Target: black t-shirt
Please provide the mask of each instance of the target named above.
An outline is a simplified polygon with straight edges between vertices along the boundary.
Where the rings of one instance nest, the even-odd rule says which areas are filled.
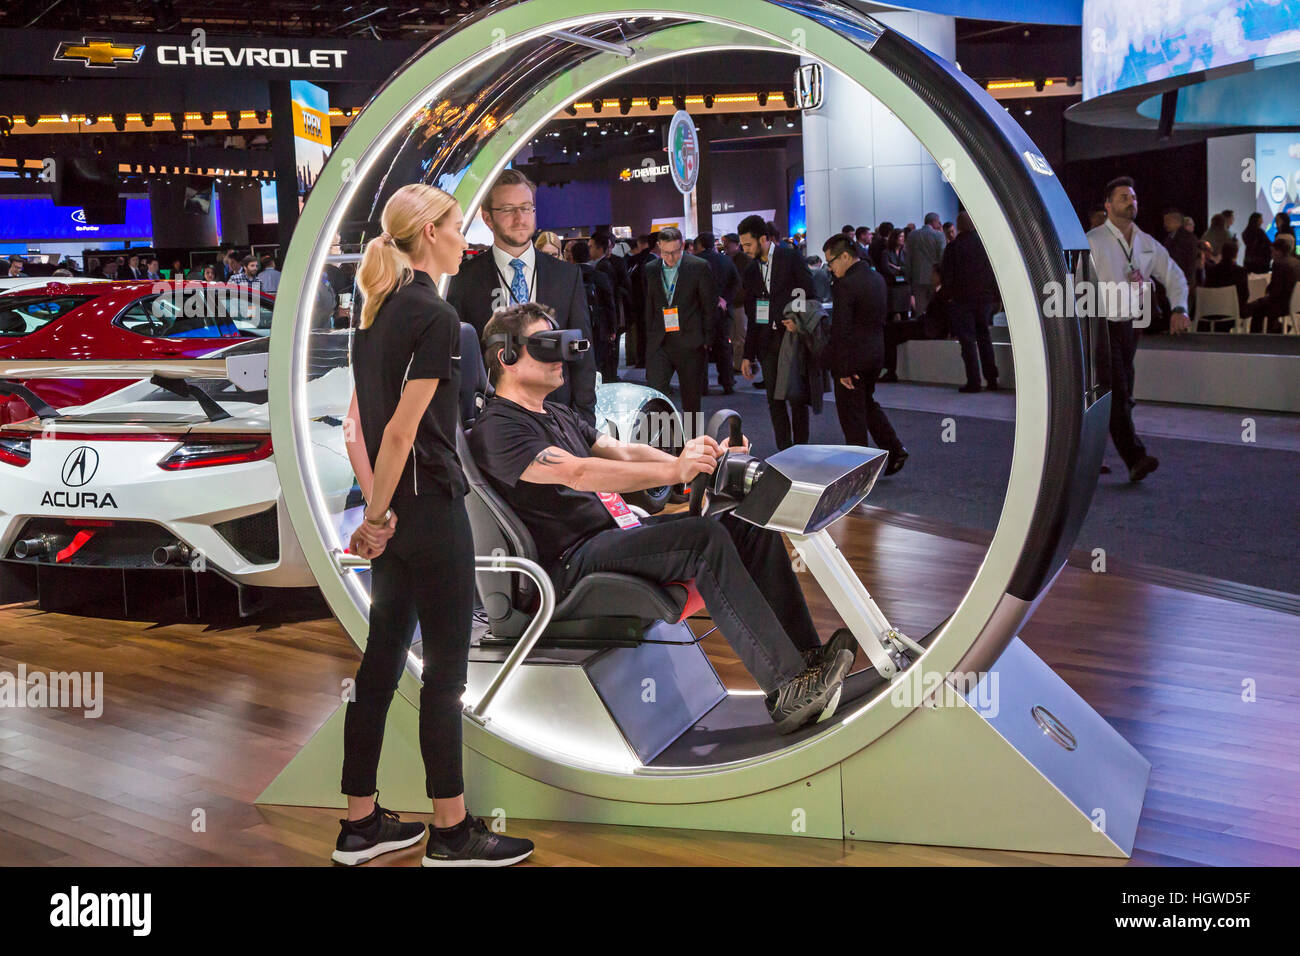
[[[591,448],[600,434],[577,416],[571,408],[551,402],[544,402],[545,413],[536,413],[499,396],[492,399],[472,430],[468,440],[474,458],[494,489],[518,515],[533,537],[543,566],[551,570],[568,549],[598,532],[618,526],[595,493],[578,491],[562,485],[533,483],[519,479],[539,452],[553,445],[578,457],[591,457]]]
[[[411,282],[390,294],[379,309],[370,328],[353,332],[351,359],[363,435],[372,467],[376,462],[385,429],[397,409],[407,380],[440,379],[433,397],[419,423],[411,454],[405,465],[394,496],[438,493],[462,497],[468,490],[455,448],[455,433],[459,412],[459,360],[460,322],[454,309],[440,296],[430,275],[417,270]]]

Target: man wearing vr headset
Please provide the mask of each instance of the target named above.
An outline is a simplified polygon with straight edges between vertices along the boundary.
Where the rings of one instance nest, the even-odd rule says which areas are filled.
[[[640,518],[623,503],[621,493],[667,484],[688,483],[699,473],[712,473],[725,449],[708,435],[691,439],[676,458],[649,445],[624,443],[599,433],[568,407],[545,400],[563,378],[563,360],[579,355],[577,343],[565,341],[546,308],[530,302],[497,312],[483,330],[487,364],[495,394],[469,435],[469,445],[479,468],[527,527],[561,598],[587,573],[622,572],[662,583],[692,579],[719,629],[766,695],[769,714],[782,734],[830,716],[838,703],[842,682],[852,666],[857,642],[844,627],[822,646],[780,534],[748,524],[728,514],[719,519],[678,514]]]

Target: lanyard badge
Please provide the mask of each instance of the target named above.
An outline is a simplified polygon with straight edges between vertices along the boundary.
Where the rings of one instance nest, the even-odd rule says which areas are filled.
[[[624,530],[640,526],[641,522],[637,516],[624,501],[620,494],[614,493],[596,492],[597,496],[603,505],[615,521],[619,528]]]

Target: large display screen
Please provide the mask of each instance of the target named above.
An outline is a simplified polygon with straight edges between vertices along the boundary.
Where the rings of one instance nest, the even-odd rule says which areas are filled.
[[[87,225],[83,209],[72,206],[56,206],[48,195],[0,196],[0,242],[73,240],[92,244],[103,239],[137,239],[148,240],[152,238],[152,222],[149,198],[127,198],[125,221],[119,224]]]
[[[1087,99],[1131,87],[1263,57],[1300,51],[1300,0],[1085,0],[1083,8],[1083,99]]]

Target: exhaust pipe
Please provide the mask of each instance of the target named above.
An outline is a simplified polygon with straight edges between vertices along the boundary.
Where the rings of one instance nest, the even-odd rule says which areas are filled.
[[[67,545],[72,538],[65,535],[42,534],[32,538],[19,540],[14,546],[14,555],[21,560],[31,558],[38,559],[55,555]]]
[[[177,564],[188,564],[191,559],[191,549],[179,541],[171,545],[158,547],[154,551],[152,557],[154,564],[160,567]]]

